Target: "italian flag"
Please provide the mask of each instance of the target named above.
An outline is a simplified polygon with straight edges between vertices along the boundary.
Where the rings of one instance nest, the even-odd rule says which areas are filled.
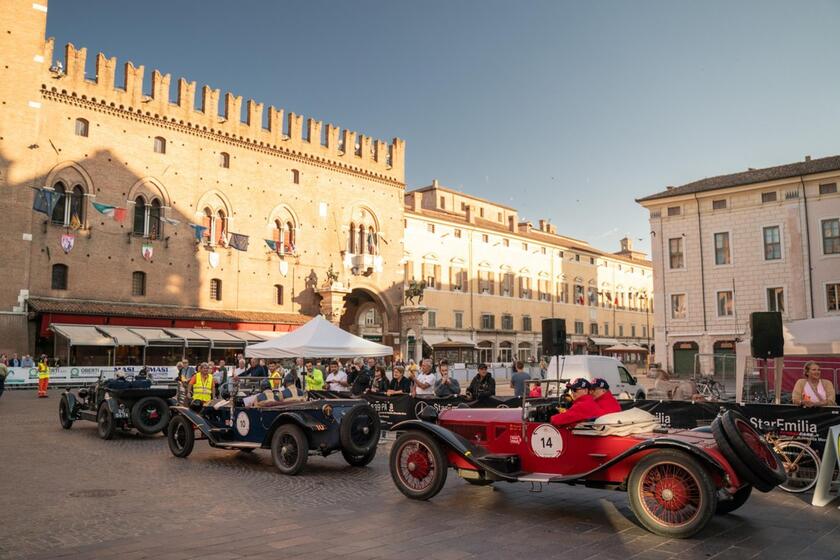
[[[125,219],[126,212],[125,208],[118,208],[114,206],[110,205],[93,202],[92,204],[97,211],[104,215],[112,217],[116,221],[121,222]]]

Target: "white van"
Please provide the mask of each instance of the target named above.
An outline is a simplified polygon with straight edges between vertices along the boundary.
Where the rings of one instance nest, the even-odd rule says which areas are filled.
[[[611,393],[616,396],[624,394],[625,398],[645,399],[645,390],[628,371],[619,360],[609,357],[594,355],[571,355],[567,356],[552,357],[545,378],[551,380],[559,378],[570,381],[580,377],[590,381],[596,378],[603,378],[609,384]]]

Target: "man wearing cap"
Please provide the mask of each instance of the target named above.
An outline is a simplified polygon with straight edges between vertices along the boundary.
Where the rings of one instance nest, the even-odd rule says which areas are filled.
[[[592,382],[592,386],[591,393],[596,403],[601,410],[603,414],[613,413],[621,411],[621,407],[610,391],[609,384],[603,378],[595,378]]]
[[[561,409],[559,413],[551,416],[551,424],[560,427],[573,425],[583,421],[595,418],[604,414],[590,393],[591,386],[590,382],[583,378],[579,378],[566,385],[574,402],[571,407],[567,409]]]
[[[481,363],[478,367],[478,372],[471,381],[466,391],[466,396],[469,401],[477,400],[495,395],[495,381],[491,373],[489,373],[487,364]]]

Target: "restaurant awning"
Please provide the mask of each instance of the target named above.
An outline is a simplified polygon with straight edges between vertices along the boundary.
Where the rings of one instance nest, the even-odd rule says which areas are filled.
[[[182,339],[171,336],[162,329],[139,327],[133,327],[128,329],[142,338],[148,346],[183,346],[184,342]]]
[[[289,334],[289,332],[275,331],[246,331],[248,332],[256,337],[260,337],[264,340],[270,340]]]
[[[214,329],[196,329],[192,331],[211,340],[211,345],[215,348],[244,348],[247,344],[246,339],[234,336],[235,331],[230,331]]]
[[[165,332],[176,338],[182,339],[187,347],[207,347],[211,346],[211,340],[207,337],[194,330],[183,328],[164,328]]]
[[[616,346],[620,344],[617,339],[611,338],[589,337],[589,339],[594,345],[599,346]]]
[[[429,335],[423,334],[423,341],[432,347],[471,347],[469,348],[475,347],[475,343],[469,336],[453,334],[444,336],[440,335]]]
[[[52,324],[49,326],[53,331],[65,337],[71,346],[116,346],[113,339],[100,333],[94,326],[78,325]]]
[[[103,325],[95,327],[105,335],[111,337],[115,342],[117,346],[146,346],[146,342],[143,338],[126,327],[118,326]]]

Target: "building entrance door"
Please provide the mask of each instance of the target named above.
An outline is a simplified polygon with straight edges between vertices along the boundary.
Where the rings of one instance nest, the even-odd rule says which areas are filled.
[[[673,354],[674,374],[679,375],[692,375],[694,372],[695,357],[699,351],[699,347],[696,342],[691,341],[687,342],[675,342],[673,349]]]

